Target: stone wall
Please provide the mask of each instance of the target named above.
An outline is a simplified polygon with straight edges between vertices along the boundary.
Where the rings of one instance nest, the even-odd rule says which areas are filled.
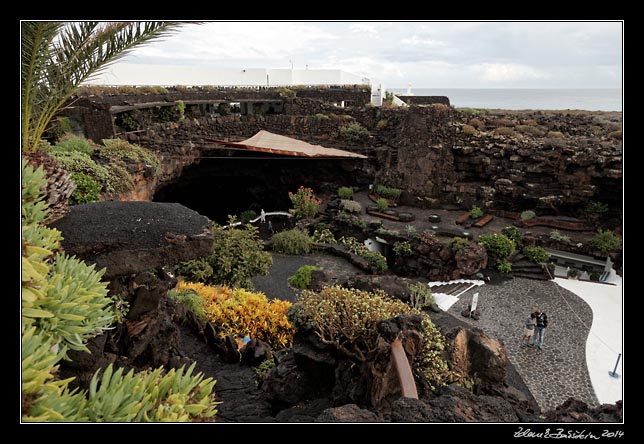
[[[410,95],[412,96],[405,95],[401,95],[397,94],[397,96],[407,104],[410,105],[430,105],[439,103],[446,105],[450,105],[450,101],[448,97],[444,96],[420,96]]]
[[[212,148],[207,139],[241,140],[251,136],[261,129],[297,138],[311,143],[363,153],[369,156],[355,176],[357,184],[378,182],[401,188],[415,195],[445,204],[458,204],[466,207],[474,203],[487,208],[513,211],[534,210],[539,214],[577,213],[590,200],[608,203],[615,217],[621,217],[622,182],[621,113],[500,111],[476,116],[461,113],[444,104],[403,108],[351,107],[340,108],[329,103],[352,94],[366,97],[367,89],[338,89],[298,89],[296,98],[280,96],[276,89],[257,90],[241,89],[200,92],[174,92],[166,96],[165,100],[209,100],[230,99],[232,94],[253,96],[261,100],[282,100],[283,114],[214,116],[206,115],[186,118],[184,122],[151,123],[142,131],[128,133],[123,137],[159,152],[164,161],[166,171],[157,182],[148,186],[150,196],[159,184],[177,177],[185,166],[195,161],[203,151]],[[138,96],[99,98],[84,97],[76,105],[84,110],[88,132],[103,132],[109,125],[99,116],[108,104],[134,103],[142,98]],[[356,140],[343,139],[340,128],[356,121],[368,130],[368,134]],[[147,94],[145,101],[161,99]]]

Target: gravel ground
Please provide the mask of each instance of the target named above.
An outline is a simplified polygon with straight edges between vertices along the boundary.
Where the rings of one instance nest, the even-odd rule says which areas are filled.
[[[460,316],[460,312],[471,302],[471,294],[464,295],[449,309],[449,313],[459,317],[469,324],[480,328],[489,335],[502,341],[506,347],[509,358],[531,391],[542,410],[552,410],[570,397],[583,401],[592,407],[599,405],[587,369],[585,351],[585,346],[589,330],[577,318],[581,318],[588,327],[592,324],[592,310],[581,298],[549,281],[538,281],[520,278],[516,278],[496,285],[485,285],[476,289],[479,293],[478,307],[481,311],[481,317],[478,321]],[[545,336],[543,350],[533,347],[521,346],[520,341],[524,319],[532,312],[532,307],[538,307],[547,314],[549,322]]]
[[[288,279],[296,272],[298,268],[304,265],[313,265],[322,267],[326,274],[336,281],[340,281],[361,271],[343,259],[329,254],[315,254],[299,256],[291,256],[272,253],[273,264],[269,271],[268,275],[256,277],[252,279],[255,290],[260,291],[265,293],[269,299],[280,299],[295,302],[297,294],[288,284]]]

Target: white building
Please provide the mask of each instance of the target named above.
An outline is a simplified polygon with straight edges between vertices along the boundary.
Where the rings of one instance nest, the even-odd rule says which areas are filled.
[[[87,83],[98,85],[135,85],[158,86],[173,86],[178,85],[191,86],[214,85],[212,86],[253,87],[266,86],[271,87],[305,85],[317,86],[354,85],[371,85],[371,104],[380,107],[385,94],[384,86],[377,80],[364,77],[338,69],[268,69],[262,68],[232,69],[171,65],[160,65],[121,63],[117,63]]]
[[[357,75],[338,69],[266,69],[262,68],[228,69],[173,65],[154,65],[123,63],[117,63],[88,83],[108,85],[158,85],[162,86],[183,85],[187,86],[198,85],[233,86],[282,86],[305,85],[355,85],[372,84],[368,78]]]

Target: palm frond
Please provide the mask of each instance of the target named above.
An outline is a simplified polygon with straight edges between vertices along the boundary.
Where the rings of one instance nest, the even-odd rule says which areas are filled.
[[[175,22],[75,22],[71,23],[51,22],[24,22],[21,30],[22,38],[22,100],[23,150],[32,152],[36,149],[47,126],[54,116],[64,105],[81,83],[91,78],[122,57],[135,47],[167,35],[180,25]]]

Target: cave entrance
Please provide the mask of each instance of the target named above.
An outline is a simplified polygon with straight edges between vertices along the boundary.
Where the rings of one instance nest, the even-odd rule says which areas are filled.
[[[312,188],[317,195],[335,193],[339,186],[358,186],[368,184],[368,180],[363,173],[362,162],[358,159],[334,159],[291,157],[259,153],[245,153],[237,152],[232,156],[222,156],[221,150],[212,150],[204,153],[198,163],[185,168],[181,176],[158,189],[155,194],[153,200],[159,202],[177,202],[200,213],[221,224],[226,223],[228,215],[240,215],[243,211],[252,210],[259,214],[262,208],[266,211],[287,211],[292,206],[287,192],[294,192],[302,185]]]

